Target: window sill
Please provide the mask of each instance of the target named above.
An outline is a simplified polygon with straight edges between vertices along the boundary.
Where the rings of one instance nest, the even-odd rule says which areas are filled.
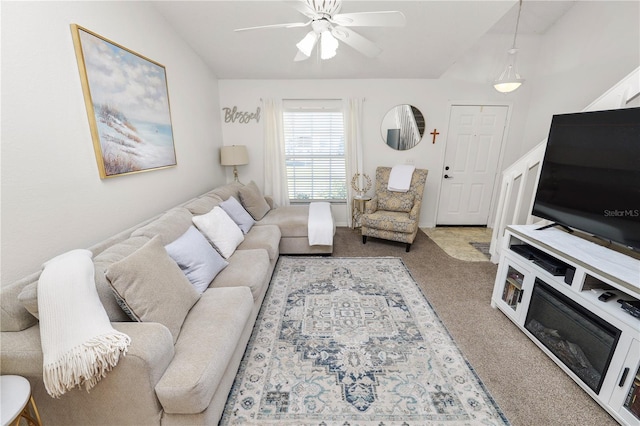
[[[306,200],[302,201],[294,200],[290,200],[290,204],[293,205],[307,205],[313,202],[328,202],[332,205],[345,205],[347,204],[346,200]]]

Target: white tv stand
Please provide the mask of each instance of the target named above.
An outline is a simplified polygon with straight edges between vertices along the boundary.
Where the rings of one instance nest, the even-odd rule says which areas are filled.
[[[595,400],[621,424],[630,425],[640,425],[640,319],[623,310],[617,299],[640,301],[640,260],[607,248],[555,228],[539,230],[537,225],[513,225],[506,228],[491,304],[502,311],[513,322]],[[539,309],[540,297],[535,296],[535,307],[530,310],[534,288],[537,295],[543,292],[548,287],[561,299],[568,299],[581,312],[586,312],[597,323],[603,321],[620,332],[614,338],[607,368],[599,376],[599,388],[589,384],[560,359],[531,330],[534,311]],[[552,272],[538,259],[537,263],[525,257],[530,250],[540,254],[560,269]],[[602,301],[597,298],[607,290],[615,295],[606,301]],[[565,336],[566,343],[572,341],[572,336]],[[565,274],[561,271],[565,266],[569,272]],[[553,335],[558,334],[556,330],[548,330]],[[560,334],[572,334],[566,331],[560,330]],[[600,362],[592,360],[594,366]]]

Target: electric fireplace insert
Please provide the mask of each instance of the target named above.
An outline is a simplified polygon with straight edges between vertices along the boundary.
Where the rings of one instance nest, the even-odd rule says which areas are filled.
[[[591,389],[598,394],[615,350],[621,331],[568,298],[539,279],[536,278],[525,323],[525,328]]]

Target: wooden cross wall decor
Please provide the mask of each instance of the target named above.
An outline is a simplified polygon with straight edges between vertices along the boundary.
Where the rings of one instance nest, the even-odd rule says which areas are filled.
[[[432,144],[435,144],[436,140],[436,136],[440,134],[440,133],[436,131],[438,130],[434,128],[433,132],[429,133],[432,135],[433,135]]]

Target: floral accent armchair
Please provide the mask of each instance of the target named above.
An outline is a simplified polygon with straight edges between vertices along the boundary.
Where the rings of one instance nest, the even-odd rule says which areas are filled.
[[[410,252],[410,247],[414,240],[417,233],[424,188],[428,172],[426,169],[414,169],[409,190],[405,192],[394,192],[387,190],[391,167],[377,167],[376,172],[376,179],[375,194],[372,199],[365,204],[365,210],[361,218],[362,228],[361,226],[363,244],[365,244],[368,236],[406,243],[406,252]]]

